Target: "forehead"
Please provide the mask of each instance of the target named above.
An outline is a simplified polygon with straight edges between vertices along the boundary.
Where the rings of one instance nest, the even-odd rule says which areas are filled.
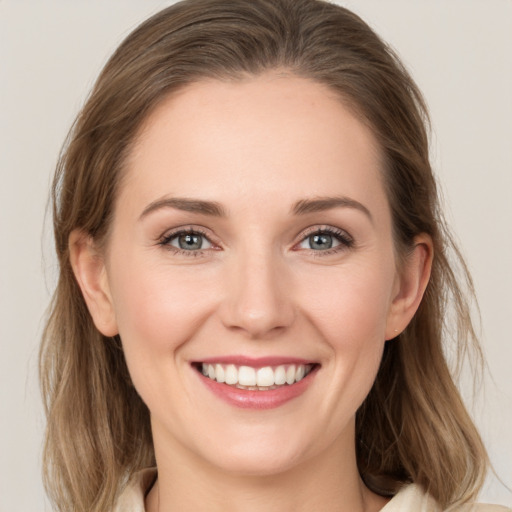
[[[354,115],[331,89],[308,79],[271,73],[265,75],[234,81],[205,80],[191,85],[165,99],[146,120],[141,129],[127,161],[126,174],[121,194],[134,192],[142,202],[148,202],[166,194],[199,197],[208,200],[262,204],[297,200],[307,196],[329,196],[335,192],[362,201],[375,202],[375,194],[383,195],[380,150],[371,130]]]

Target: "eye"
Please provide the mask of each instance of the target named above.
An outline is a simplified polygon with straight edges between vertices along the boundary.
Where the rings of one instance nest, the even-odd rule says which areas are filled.
[[[174,232],[162,239],[161,245],[177,249],[178,251],[193,252],[212,248],[213,246],[209,239],[203,234],[197,231],[189,230],[186,231]]]
[[[304,245],[310,246],[305,248],[316,250],[326,250],[339,245],[340,242],[336,240],[334,236],[330,234],[324,233],[320,233],[311,235],[304,240],[301,245],[304,249]]]
[[[353,239],[345,232],[341,230],[332,228],[321,228],[309,233],[305,237],[297,246],[301,249],[311,250],[317,252],[334,252],[345,248],[349,248],[353,246]]]

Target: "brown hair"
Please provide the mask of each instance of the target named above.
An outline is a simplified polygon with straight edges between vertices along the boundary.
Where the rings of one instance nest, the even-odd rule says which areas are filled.
[[[448,314],[457,327],[452,333],[459,355],[473,345],[479,351],[469,313],[469,307],[447,255],[451,251],[459,261],[462,279],[472,296],[471,280],[441,217],[436,186],[429,161],[427,109],[417,87],[392,50],[358,17],[346,9],[318,0],[187,0],[167,8],[143,23],[124,41],[106,65],[74,125],[58,163],[53,186],[54,229],[60,274],[41,348],[41,382],[48,420],[44,458],[46,488],[59,511],[96,512],[109,510],[127,479],[137,470],[155,464],[148,410],[132,386],[118,336],[108,340],[96,330],[71,269],[68,242],[71,231],[80,227],[99,243],[107,236],[123,164],[143,120],[167,95],[203,78],[236,79],[279,68],[328,86],[372,128],[385,156],[385,176],[398,253],[404,255],[418,233],[431,235],[435,254],[431,278],[419,310],[403,334],[387,343],[376,382],[356,416],[358,468],[366,484],[378,494],[393,495],[404,482],[417,482],[444,506],[474,498],[482,483],[487,464],[486,451],[456,389],[443,352]]]

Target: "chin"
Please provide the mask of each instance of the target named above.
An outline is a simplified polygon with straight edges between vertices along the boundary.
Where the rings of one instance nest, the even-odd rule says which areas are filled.
[[[217,439],[215,444],[198,448],[203,452],[203,458],[208,460],[210,464],[226,472],[242,476],[254,476],[263,477],[275,475],[286,472],[299,465],[314,456],[316,446],[311,446],[311,439],[319,438],[308,436],[304,433],[296,432],[297,436],[290,435],[290,429],[273,431],[268,428],[258,429],[248,428],[244,431],[232,432],[223,440]],[[317,452],[323,447],[316,447]]]
[[[283,453],[282,450],[247,450],[247,448],[241,452],[230,453],[223,457],[216,458],[212,462],[218,468],[226,472],[239,476],[244,476],[263,477],[274,476],[289,471],[300,464],[305,457],[295,453]]]

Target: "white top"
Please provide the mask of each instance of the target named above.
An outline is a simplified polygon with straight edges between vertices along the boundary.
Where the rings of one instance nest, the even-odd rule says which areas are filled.
[[[420,487],[414,484],[410,484],[401,489],[388,503],[380,512],[442,512],[440,508],[430,496],[422,491]],[[121,495],[115,507],[113,512],[145,512],[144,503],[145,495],[149,487],[156,477],[156,470],[153,468],[141,471],[136,474]],[[493,505],[476,504],[474,505],[465,505],[454,509],[450,509],[450,512],[512,512],[512,509],[503,506]]]

